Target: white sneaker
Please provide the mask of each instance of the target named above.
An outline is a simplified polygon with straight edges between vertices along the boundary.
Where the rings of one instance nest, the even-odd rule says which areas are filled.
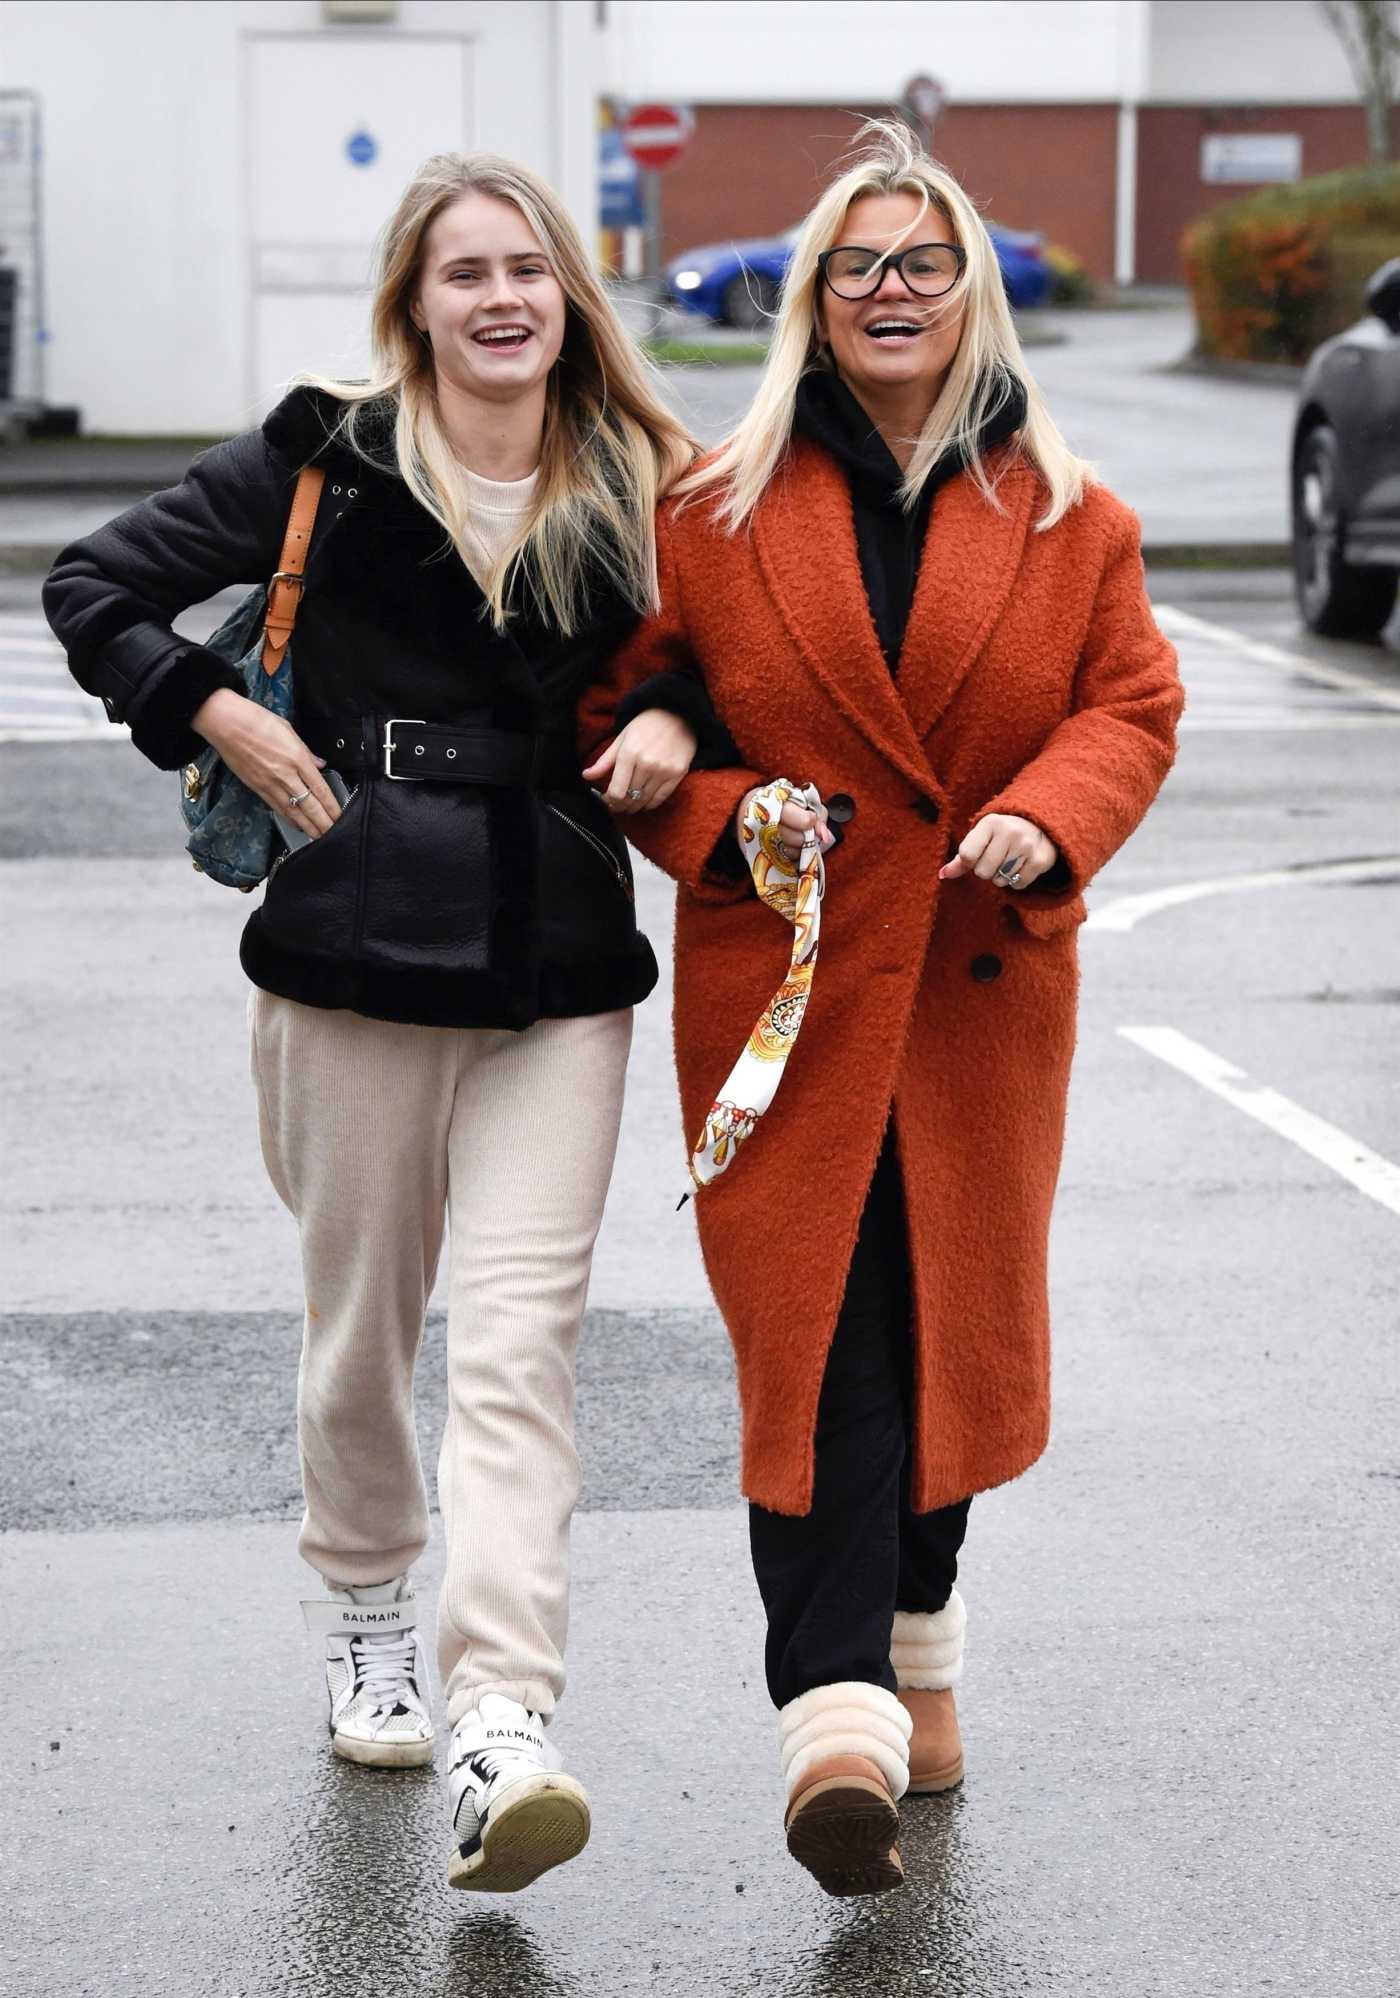
[[[420,1766],[432,1762],[434,1734],[430,1711],[431,1688],[426,1655],[417,1627],[417,1609],[410,1581],[405,1575],[377,1585],[354,1587],[326,1584],[329,1600],[301,1604],[308,1629],[325,1638],[325,1669],[332,1751],[358,1764],[385,1767]]]
[[[525,1887],[545,1871],[576,1856],[588,1841],[591,1815],[584,1788],[563,1772],[557,1751],[545,1739],[541,1717],[502,1695],[488,1694],[454,1727],[448,1785],[454,1844],[448,1871],[449,1885],[468,1890],[509,1893]]]

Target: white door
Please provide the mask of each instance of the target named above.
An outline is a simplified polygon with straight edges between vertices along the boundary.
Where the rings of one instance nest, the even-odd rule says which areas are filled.
[[[247,76],[252,306],[250,399],[259,411],[271,407],[290,378],[306,370],[363,378],[369,359],[368,324],[374,242],[415,169],[433,152],[469,150],[471,142],[470,48],[461,38],[319,35],[250,37]]]

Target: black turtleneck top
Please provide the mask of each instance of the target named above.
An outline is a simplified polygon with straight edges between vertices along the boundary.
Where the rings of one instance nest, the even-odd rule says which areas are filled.
[[[861,570],[872,617],[891,674],[896,673],[937,490],[967,465],[961,452],[949,452],[936,461],[912,511],[901,503],[902,471],[862,405],[836,373],[828,368],[811,371],[799,381],[793,428],[828,451],[843,468],[851,494],[854,525]],[[1007,372],[1007,395],[983,424],[975,444],[979,457],[1011,437],[1024,423],[1028,401],[1021,381]],[[1057,892],[1071,885],[1067,865],[1060,859],[1035,885],[1041,890]]]
[[[937,490],[966,466],[965,455],[951,451],[936,461],[912,511],[901,504],[902,471],[862,405],[833,370],[817,368],[800,378],[795,405],[793,430],[828,451],[842,467],[850,492],[860,566],[872,617],[891,674],[897,669]],[[728,747],[706,758],[711,763],[737,758],[737,751],[706,703],[695,700],[689,674],[670,674],[646,682],[621,704],[613,721],[616,730],[649,705],[668,706],[688,720],[703,741],[711,723]],[[976,442],[979,456],[1011,437],[1023,424],[1028,403],[1020,380],[1007,373],[1007,396],[983,425]],[[710,863],[717,871],[739,878],[747,871],[737,840],[728,828],[717,841]],[[686,682],[686,702],[671,698],[671,681]],[[1039,885],[1058,888],[1062,862]]]
[[[903,472],[862,405],[834,370],[823,368],[806,373],[798,383],[793,430],[826,450],[841,465],[851,493],[854,527],[864,584],[877,634],[892,674],[897,667],[937,490],[966,466],[963,453],[948,452],[935,463],[912,511],[902,505]],[[976,442],[979,455],[1008,439],[1024,422],[1027,404],[1021,381],[1008,374],[1006,397],[984,424]]]

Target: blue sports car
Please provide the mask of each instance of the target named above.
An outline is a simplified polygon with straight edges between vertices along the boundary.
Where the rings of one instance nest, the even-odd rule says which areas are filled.
[[[665,281],[673,303],[718,324],[753,329],[765,323],[775,309],[798,232],[795,227],[775,237],[702,246],[686,252],[666,266]],[[1053,276],[1043,254],[1044,237],[1038,233],[1015,231],[988,225],[1012,308],[1035,307],[1045,302]]]

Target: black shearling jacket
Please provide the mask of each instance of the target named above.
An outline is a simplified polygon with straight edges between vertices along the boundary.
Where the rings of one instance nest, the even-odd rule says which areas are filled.
[[[177,613],[231,585],[265,583],[276,568],[298,469],[314,461],[326,473],[292,648],[296,727],[335,766],[335,744],[372,745],[344,774],[355,792],[332,830],[280,861],[242,935],[241,963],[256,985],[304,1003],[422,1025],[523,1028],[540,1018],[596,1013],[640,1002],[658,977],[651,945],[636,927],[627,849],[608,812],[577,775],[575,706],[606,655],[634,626],[635,614],[606,579],[597,585],[593,621],[569,639],[522,613],[503,635],[492,630],[477,583],[395,471],[386,409],[371,464],[329,436],[339,406],[315,390],[294,389],[261,427],[202,454],[179,485],[151,497],[63,552],[45,585],[44,606],[76,677],[160,769],[177,769],[204,746],[189,724],[214,688],[243,686],[228,662],[171,630]],[[490,731],[514,751],[498,782],[395,782],[370,761],[393,717]]]

